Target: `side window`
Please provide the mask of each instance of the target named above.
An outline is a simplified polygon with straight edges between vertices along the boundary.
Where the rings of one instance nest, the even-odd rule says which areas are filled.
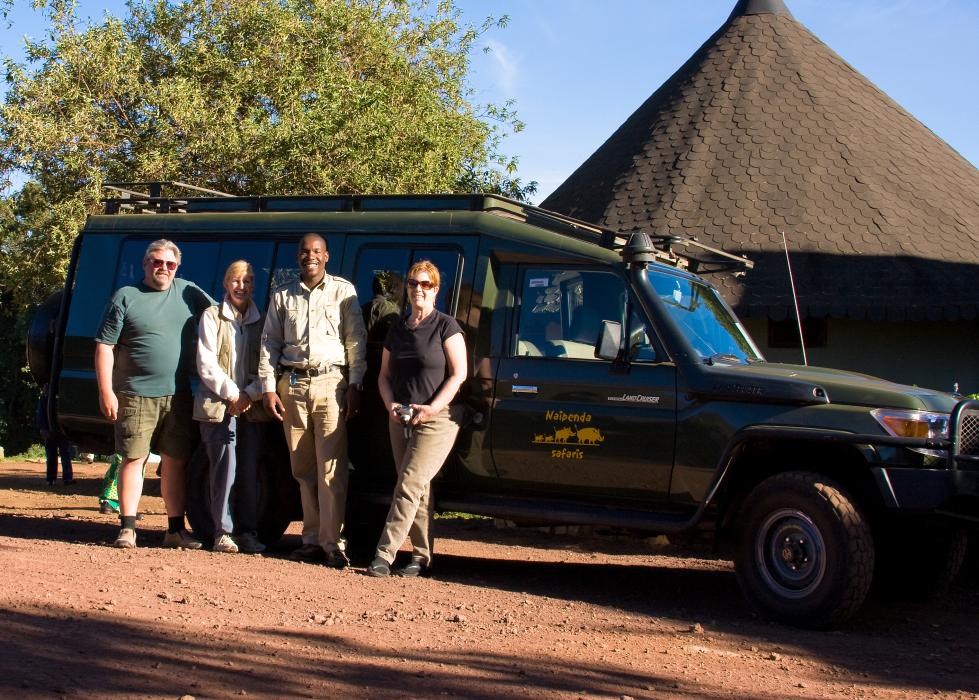
[[[658,358],[652,341],[653,335],[649,326],[639,313],[633,310],[630,317],[629,334],[629,357],[631,361],[646,362],[652,362]]]
[[[517,355],[553,357],[572,359],[594,359],[596,343],[601,332],[602,320],[608,320],[623,323],[625,315],[626,288],[623,280],[613,273],[604,271],[568,269],[529,268],[524,270],[521,291],[521,300],[515,351]]]
[[[404,307],[405,300],[404,289],[404,275],[408,267],[411,250],[404,248],[363,248],[360,253],[357,263],[354,282],[363,313],[369,341],[383,342],[390,324],[397,320]]]
[[[458,279],[460,254],[455,250],[415,248],[412,252],[412,263],[421,260],[429,260],[438,268],[440,275],[440,289],[435,305],[438,310],[447,313],[452,312],[457,279]]]
[[[297,256],[297,245],[294,243],[280,243],[278,246],[272,272],[271,281],[269,285],[269,290],[273,290],[281,285],[290,283],[300,278],[299,274]]]
[[[215,278],[209,291],[214,299],[219,300],[224,296],[223,281],[224,274],[231,262],[238,260],[245,260],[251,264],[254,272],[254,300],[259,310],[263,310],[267,303],[274,245],[271,241],[243,240],[229,240],[221,242],[215,274]]]
[[[178,277],[192,281],[218,301],[222,295],[215,296],[215,283],[220,290],[224,269],[218,270],[216,265],[221,244],[214,242],[186,242],[175,240],[181,251],[181,264],[177,272]]]
[[[290,283],[299,279],[299,273],[297,255],[301,234],[290,240],[280,242],[276,249],[275,260],[271,274],[271,281],[268,287],[269,292],[281,285]],[[341,268],[342,256],[345,239],[344,234],[330,233],[320,233],[327,241],[330,256],[326,266],[326,271],[331,274],[338,275]]]
[[[215,242],[193,242],[174,240],[181,251],[181,264],[177,272],[177,277],[192,281],[213,296],[213,287],[216,275],[219,279],[222,275],[214,270],[220,244]],[[114,288],[135,284],[144,279],[142,264],[146,249],[153,239],[131,239],[123,242]],[[220,289],[221,279],[217,281]]]
[[[411,265],[420,260],[430,260],[438,269],[441,277],[439,294],[436,300],[436,309],[447,313],[452,312],[456,285],[460,272],[460,255],[457,250],[429,248],[410,246],[364,246],[359,252],[353,281],[364,312],[369,338],[373,340],[377,336],[386,331],[386,325],[376,333],[371,329],[378,318],[389,315],[392,307],[396,307],[397,313],[401,313],[407,305],[404,278]]]
[[[120,260],[113,289],[118,289],[124,286],[133,285],[142,280],[144,276],[142,265],[143,258],[147,247],[151,240],[128,240],[123,243],[120,254]]]

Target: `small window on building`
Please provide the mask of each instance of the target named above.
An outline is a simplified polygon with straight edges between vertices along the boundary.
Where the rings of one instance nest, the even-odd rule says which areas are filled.
[[[768,320],[768,348],[800,348],[798,325],[796,319],[791,317],[781,321]],[[827,318],[805,317],[802,322],[803,334],[807,348],[825,347],[827,343]]]

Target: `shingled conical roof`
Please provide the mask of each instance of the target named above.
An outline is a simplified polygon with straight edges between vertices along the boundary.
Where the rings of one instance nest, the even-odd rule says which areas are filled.
[[[783,318],[792,304],[780,232],[788,238],[802,315],[883,319],[973,319],[979,314],[979,171],[838,56],[792,17],[781,0],[741,0],[723,26],[540,206],[617,229],[685,234],[756,260],[756,268],[743,280],[728,276],[713,279],[742,315]]]

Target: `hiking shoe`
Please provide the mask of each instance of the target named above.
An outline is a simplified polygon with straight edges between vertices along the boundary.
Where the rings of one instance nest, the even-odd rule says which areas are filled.
[[[177,532],[167,532],[164,538],[162,546],[165,548],[197,550],[202,548],[202,543],[191,536],[185,528]]]
[[[103,514],[119,514],[119,508],[114,506],[108,501],[104,500],[100,502],[99,512]]]
[[[430,564],[426,563],[422,558],[413,556],[409,563],[402,567],[394,570],[392,574],[403,577],[413,577],[426,576],[429,574]]]
[[[288,556],[292,561],[311,562],[318,562],[326,560],[326,555],[322,547],[316,544],[303,544]]]
[[[346,568],[350,565],[350,560],[344,552],[340,550],[334,550],[326,554],[325,565],[330,568],[341,570]]]
[[[260,553],[265,551],[266,547],[258,538],[256,534],[252,532],[244,532],[235,536],[235,540],[238,546],[239,551],[243,553]]]
[[[389,577],[391,574],[390,566],[387,562],[380,558],[375,558],[367,568],[366,571],[366,575],[374,577]]]
[[[212,548],[212,552],[229,553],[239,553],[239,547],[228,534],[222,534],[215,539]]]
[[[136,547],[136,531],[132,528],[121,528],[117,537],[113,545],[118,548],[131,549]]]

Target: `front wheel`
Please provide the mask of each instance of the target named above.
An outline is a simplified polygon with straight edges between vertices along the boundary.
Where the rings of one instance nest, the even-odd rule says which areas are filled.
[[[818,474],[806,472],[787,472],[766,479],[748,495],[741,512],[735,563],[738,582],[749,601],[764,614],[786,623],[809,627],[824,627],[844,621],[862,605],[871,583],[874,567],[873,537],[863,515],[842,487]]]

